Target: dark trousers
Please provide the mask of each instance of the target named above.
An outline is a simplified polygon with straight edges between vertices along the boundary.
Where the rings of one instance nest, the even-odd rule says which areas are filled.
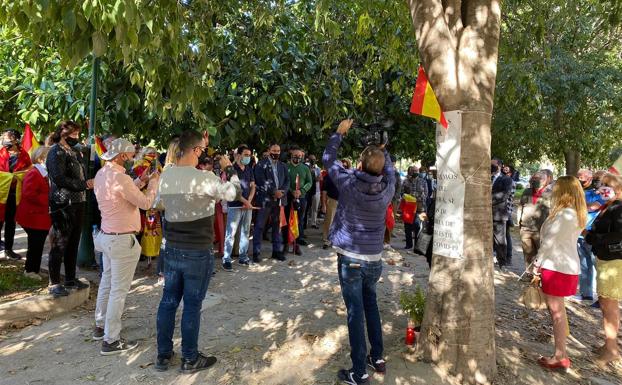
[[[70,285],[75,283],[76,275],[76,266],[78,249],[85,206],[85,203],[77,203],[69,206],[61,211],[52,211],[51,248],[49,255],[49,273],[50,285],[60,284],[60,278],[61,264],[64,264],[65,272],[65,283]]]
[[[416,243],[417,237],[419,233],[421,228],[421,224],[419,219],[420,218],[416,217],[412,224],[404,223],[404,227],[406,240],[406,244],[405,249],[409,249],[413,248]]]
[[[30,272],[39,273],[40,271],[41,260],[46,238],[50,230],[43,230],[24,228],[24,229],[28,236],[27,243],[28,248],[26,257],[25,270],[26,272]]]
[[[300,198],[299,200],[298,209],[296,210],[298,214],[298,224],[299,236],[296,241],[296,243],[304,236],[303,229],[303,225],[304,215],[306,208],[306,198]],[[288,203],[285,209],[285,213],[287,221],[287,226],[283,227],[282,233],[283,239],[283,243],[287,245],[288,243],[289,222],[291,209],[294,204],[294,197],[290,195]]]
[[[506,256],[508,264],[511,265],[512,263],[512,257],[513,253],[512,248],[513,248],[511,234],[511,228],[513,225],[513,223],[511,219],[506,222],[506,236],[507,252]]]
[[[253,231],[253,254],[258,255],[261,251],[261,245],[264,225],[266,224],[268,217],[270,218],[272,231],[272,252],[280,252],[282,248],[282,244],[280,228],[280,207],[277,201],[272,202],[266,203],[266,206],[261,208],[258,213]]]
[[[180,323],[182,341],[181,346],[182,358],[191,362],[197,359],[198,353],[198,341],[201,319],[201,307],[207,291],[214,265],[214,258],[211,250],[187,250],[177,249],[166,246],[163,254],[164,266],[164,288],[157,315],[157,351],[159,357],[170,357],[173,353],[173,338],[175,327],[175,316],[180,303],[183,298],[184,306]]]
[[[4,221],[0,221],[0,231],[4,224],[4,238],[5,250],[13,251],[14,240],[16,225],[15,219],[16,211],[16,192],[15,188],[11,188],[8,195],[6,204],[5,209],[5,216]]]
[[[507,248],[506,225],[506,221],[493,221],[493,246],[499,266],[506,266],[510,262],[507,257]]]
[[[382,358],[383,349],[382,326],[377,302],[376,285],[382,273],[382,261],[368,262],[344,256],[338,254],[338,274],[343,297],[347,310],[347,320],[353,370],[357,376],[363,376],[366,372],[366,363],[367,349],[365,329],[367,325],[367,337],[371,344],[370,356],[375,360]]]

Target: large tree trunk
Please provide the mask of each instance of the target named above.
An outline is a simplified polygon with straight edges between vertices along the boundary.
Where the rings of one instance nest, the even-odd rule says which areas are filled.
[[[430,82],[444,111],[461,110],[462,123],[460,165],[465,184],[464,211],[464,241],[460,258],[451,258],[434,253],[428,290],[424,321],[418,350],[424,360],[432,362],[470,383],[484,383],[492,381],[496,373],[495,348],[493,263],[492,256],[492,225],[490,171],[490,130],[496,74],[500,19],[499,1],[442,0],[409,0],[410,8],[420,53]],[[437,220],[443,220],[443,214],[437,211]]]
[[[576,176],[579,170],[580,165],[581,161],[581,156],[579,151],[572,149],[565,149],[564,152],[564,156],[566,168],[566,175],[572,175]]]

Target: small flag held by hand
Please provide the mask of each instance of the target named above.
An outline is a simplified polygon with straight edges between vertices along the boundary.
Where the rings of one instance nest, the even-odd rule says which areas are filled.
[[[29,124],[27,122],[24,132],[22,142],[22,148],[32,156],[33,152],[40,146],[38,141],[33,132]]]
[[[448,124],[438,101],[434,93],[422,66],[420,64],[417,79],[410,110],[410,113],[430,117],[438,121],[444,128],[448,128]]]

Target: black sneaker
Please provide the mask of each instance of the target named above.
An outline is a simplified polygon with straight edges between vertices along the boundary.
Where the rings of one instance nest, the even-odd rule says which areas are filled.
[[[100,352],[101,355],[112,355],[119,354],[123,352],[131,350],[137,347],[139,343],[132,341],[125,341],[124,339],[120,339],[115,342],[109,344],[105,341],[102,342],[102,346]]]
[[[54,298],[58,298],[63,296],[67,296],[70,294],[69,292],[64,286],[60,285],[55,285],[50,287],[49,287],[48,291]]]
[[[224,262],[222,265],[224,271],[231,272],[233,272],[232,263],[230,262]]]
[[[104,328],[98,327],[97,326],[93,328],[92,340],[98,341],[103,339],[105,333]]]
[[[154,365],[155,370],[162,372],[168,370],[169,365],[171,361],[174,356],[174,352],[170,352],[172,353],[168,356],[158,356]]]
[[[78,279],[77,279],[72,282],[66,282],[64,286],[68,289],[75,290],[80,290],[85,289],[89,287],[89,284],[85,283]]]
[[[11,250],[5,250],[5,255],[10,258],[13,259],[18,260],[22,259],[22,256],[19,254],[18,254]]]
[[[208,368],[214,365],[217,361],[216,357],[212,356],[206,356],[199,351],[197,359],[192,362],[182,359],[180,371],[183,374],[191,374]]]
[[[247,266],[247,267],[251,265],[251,263],[249,259],[248,258],[246,259],[242,259],[244,260],[240,259],[238,260],[238,264],[242,265]]]
[[[374,369],[375,372],[381,374],[385,374],[386,372],[386,364],[384,359],[381,359],[373,360],[371,356],[369,354],[366,361],[368,366]]]
[[[286,259],[284,252],[275,252],[275,255],[272,257],[280,261],[285,261]]]
[[[345,384],[352,385],[369,384],[369,376],[367,373],[362,376],[358,376],[354,373],[352,369],[348,370],[342,368],[338,373],[338,378]]]
[[[260,263],[262,259],[261,258],[259,253],[254,253],[252,259],[253,262],[256,263]]]
[[[302,253],[301,249],[299,245],[295,245],[294,250],[294,254],[300,256],[302,255]]]

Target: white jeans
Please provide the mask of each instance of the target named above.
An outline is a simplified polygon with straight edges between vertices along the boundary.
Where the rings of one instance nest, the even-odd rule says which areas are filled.
[[[139,242],[133,234],[115,235],[109,235],[100,232],[95,241],[95,247],[103,252],[103,271],[98,292],[95,315],[95,326],[104,328],[104,340],[108,343],[116,342],[120,338],[121,324],[121,318],[124,308],[126,297],[130,287],[140,255],[141,249]]]

